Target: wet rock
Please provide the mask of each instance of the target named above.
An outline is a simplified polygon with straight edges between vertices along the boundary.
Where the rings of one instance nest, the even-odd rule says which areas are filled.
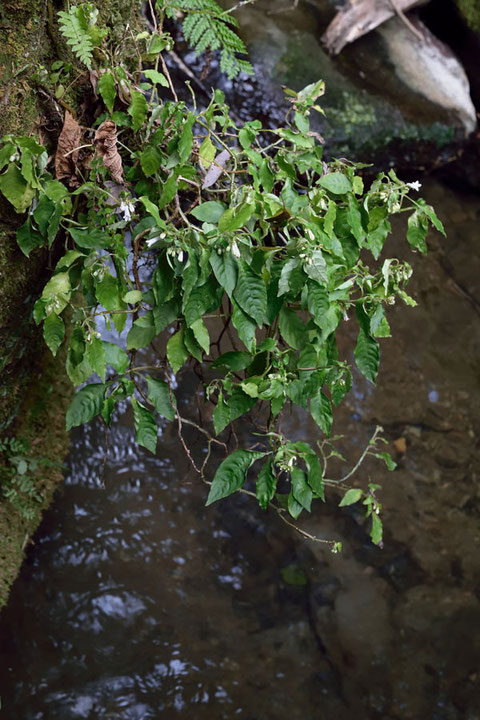
[[[476,111],[471,99],[468,79],[463,67],[448,47],[434,36],[423,23],[417,20],[415,25],[423,37],[422,41],[398,18],[394,18],[376,29],[386,45],[388,56],[394,66],[395,72],[399,79],[413,91],[439,106],[453,112],[460,120],[464,127],[466,136],[476,128]]]

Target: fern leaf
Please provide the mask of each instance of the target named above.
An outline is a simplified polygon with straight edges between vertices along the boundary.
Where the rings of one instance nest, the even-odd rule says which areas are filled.
[[[93,44],[91,39],[89,26],[81,6],[76,6],[71,8],[69,12],[63,11],[58,12],[59,23],[61,32],[77,58],[91,70],[92,62]]]
[[[197,55],[209,49],[214,50],[220,50],[220,68],[231,79],[241,72],[252,74],[252,67],[248,61],[236,56],[246,54],[246,48],[240,37],[229,26],[238,27],[238,23],[230,14],[226,14],[215,0],[171,0],[167,12],[171,17],[178,9],[186,14],[182,27],[185,38]]]

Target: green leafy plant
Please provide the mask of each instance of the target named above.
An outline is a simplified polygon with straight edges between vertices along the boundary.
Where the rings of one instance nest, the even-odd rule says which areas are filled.
[[[157,6],[173,18],[179,10],[185,14],[182,27],[185,38],[198,54],[208,50],[220,50],[220,69],[231,79],[235,77],[241,72],[252,74],[253,70],[250,62],[238,55],[246,55],[246,49],[242,40],[232,28],[238,28],[238,23],[229,10],[225,11],[213,0],[157,0]]]
[[[106,34],[106,31],[102,30],[96,26],[98,15],[98,9],[90,3],[85,3],[77,5],[72,5],[68,11],[58,11],[58,17],[60,30],[67,43],[71,48],[75,56],[91,70],[92,64],[94,47],[98,45]]]
[[[352,366],[337,350],[337,333],[346,319],[358,323],[354,360],[359,371],[374,384],[379,366],[379,340],[391,335],[385,310],[399,298],[408,305],[416,305],[405,289],[412,270],[408,264],[383,255],[393,213],[410,212],[407,239],[412,249],[424,252],[428,226],[444,231],[431,206],[410,196],[412,188],[391,170],[365,187],[361,165],[341,159],[326,164],[318,135],[310,129],[310,116],[325,88],[320,80],[299,92],[287,91],[291,106],[283,128],[269,129],[256,120],[238,126],[218,90],[205,109],[190,108],[177,97],[161,55],[171,42],[159,21],[158,32],[138,35],[145,60],[140,84],[123,65],[108,65],[102,75],[99,103],[104,103],[95,134],[95,155],[82,160],[77,149],[92,143],[70,117],[58,141],[56,167],[68,186],[55,178],[43,148],[30,138],[4,137],[0,157],[0,190],[19,213],[32,208],[16,237],[24,254],[58,240],[66,248],[35,306],[34,317],[54,355],[65,338],[65,310],[74,325],[67,352],[66,371],[78,390],[66,416],[67,430],[98,417],[110,427],[118,402],[131,399],[137,443],[156,453],[159,416],[177,424],[180,439],[195,470],[209,486],[207,505],[238,491],[255,496],[262,508],[272,507],[287,525],[311,509],[313,500],[325,501],[325,489],[332,486],[343,492],[342,507],[363,501],[373,542],[381,544],[382,530],[376,482],[363,490],[351,484],[364,460],[371,455],[395,468],[388,454],[377,449],[382,440],[379,427],[355,467],[338,480],[328,477],[328,460],[338,454],[329,438],[334,411],[351,388]],[[206,409],[198,423],[180,415],[175,396],[175,376],[192,366],[202,385],[197,397]],[[281,430],[281,414],[294,405],[311,415],[318,428],[318,442],[292,441]],[[184,437],[184,426],[193,427],[206,443],[203,462],[196,460]],[[236,425],[247,419],[256,438],[252,446],[238,447]],[[118,331],[119,343],[103,341],[96,326],[100,318]],[[211,480],[209,465],[213,446],[226,454]],[[249,468],[258,467],[255,491],[245,488]],[[174,100],[160,100],[158,86],[170,87]],[[155,361],[138,359],[149,346]],[[341,548],[335,540],[323,540],[336,552]],[[294,525],[306,537],[317,539]]]
[[[28,520],[33,518],[36,511],[35,506],[42,502],[42,497],[38,491],[38,478],[35,478],[39,465],[42,461],[32,458],[29,454],[29,446],[27,442],[21,439],[15,437],[0,440],[0,473],[2,494],[23,517]]]

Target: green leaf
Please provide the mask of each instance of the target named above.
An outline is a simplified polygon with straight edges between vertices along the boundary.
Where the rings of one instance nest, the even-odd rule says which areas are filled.
[[[302,470],[298,468],[292,468],[290,472],[291,476],[292,489],[292,493],[295,499],[302,507],[308,511],[311,511],[311,504],[313,496],[311,488],[308,486],[306,478],[306,473]]]
[[[427,252],[426,237],[428,229],[428,221],[424,214],[417,210],[408,218],[407,241],[413,249],[417,249],[424,254]]]
[[[232,422],[240,417],[251,409],[256,404],[257,400],[246,394],[245,394],[241,388],[237,386],[234,389],[227,403],[230,411],[230,421]]]
[[[246,480],[246,474],[248,470],[255,461],[265,456],[267,452],[256,452],[239,449],[230,454],[220,465],[215,474],[210,490],[206,504],[208,506],[220,499],[228,496],[240,489],[244,484]]]
[[[307,275],[314,280],[320,283],[327,283],[328,279],[326,262],[321,250],[314,250],[308,262],[304,264],[304,270]]]
[[[116,344],[106,341],[102,341],[105,354],[105,359],[106,363],[113,367],[118,373],[124,373],[129,365],[129,358],[126,352]]]
[[[227,207],[224,203],[217,201],[207,201],[199,205],[192,210],[191,213],[194,217],[200,221],[215,224],[217,223],[224,213]]]
[[[226,232],[236,230],[242,228],[252,215],[254,210],[254,206],[247,203],[241,203],[241,204],[225,211],[218,223],[219,231],[222,232]]]
[[[213,412],[213,422],[216,435],[220,434],[230,422],[230,410],[223,397],[223,393],[219,393],[218,401]]]
[[[427,205],[423,199],[420,199],[417,201],[420,206],[423,212],[428,218],[432,225],[441,233],[446,237],[445,229],[442,223],[430,205]]]
[[[165,208],[174,198],[177,192],[179,182],[178,179],[178,171],[175,171],[170,175],[166,181],[163,186],[162,194],[158,203],[159,210]]]
[[[262,467],[257,477],[256,490],[256,496],[261,508],[265,510],[275,495],[276,489],[277,479],[273,471],[273,459],[269,457]]]
[[[209,168],[215,158],[217,151],[217,149],[210,139],[210,137],[206,137],[202,143],[199,149],[199,157],[204,168],[207,169]]]
[[[255,321],[259,327],[263,324],[267,308],[267,290],[263,278],[257,276],[246,262],[242,260],[239,263],[239,270],[237,284],[234,293],[234,297],[238,304],[245,313]]]
[[[187,359],[189,354],[185,346],[184,337],[184,330],[182,328],[170,338],[167,344],[167,355],[168,361],[174,373],[177,374],[180,369],[184,364]]]
[[[86,386],[78,391],[74,397],[66,413],[66,430],[68,431],[72,428],[88,422],[101,412],[103,405],[106,388],[106,384],[95,383]]]
[[[382,546],[383,528],[382,522],[379,516],[374,512],[371,514],[372,520],[372,524],[370,536],[373,543],[378,546]]]
[[[142,203],[147,211],[154,219],[158,228],[163,229],[165,228],[165,222],[160,218],[159,209],[154,203],[150,201],[148,197],[142,196],[138,198]]]
[[[127,112],[132,118],[132,129],[135,133],[143,126],[148,114],[148,104],[143,94],[138,91],[131,91],[131,102]]]
[[[348,506],[357,503],[361,499],[363,495],[363,491],[360,489],[356,489],[352,488],[347,491],[340,502],[338,506]]]
[[[191,324],[191,329],[198,344],[202,348],[207,355],[210,349],[210,338],[208,330],[203,320],[200,318]]]
[[[17,231],[16,237],[17,243],[23,254],[29,257],[30,252],[36,247],[40,247],[44,245],[44,239],[39,232],[33,229],[29,218]]]
[[[159,381],[147,376],[148,393],[148,397],[154,406],[157,412],[168,420],[173,421],[177,415],[171,401],[169,387],[167,383],[162,381]]]
[[[322,431],[327,437],[330,435],[333,418],[331,404],[329,399],[321,390],[310,400],[310,411],[313,418]]]
[[[193,146],[193,134],[192,129],[195,122],[195,115],[189,113],[186,121],[183,127],[178,146],[178,152],[182,163],[186,161],[190,156]]]
[[[321,464],[316,454],[313,452],[306,454],[304,458],[308,468],[308,473],[307,480],[309,485],[315,494],[321,498],[325,503],[325,497],[323,476],[323,472]]]
[[[240,339],[248,350],[252,351],[254,346],[255,339],[256,325],[234,300],[232,300],[233,309],[232,318],[232,324],[236,329]]]
[[[138,318],[133,324],[127,336],[126,347],[127,345],[127,350],[138,349],[148,346],[157,333],[153,317],[153,313],[149,311],[144,315]]]
[[[169,87],[167,79],[164,74],[153,69],[143,70],[143,75],[148,79],[154,84],[158,84],[164,87]]]
[[[96,337],[92,337],[89,343],[87,341],[86,350],[87,357],[93,371],[97,373],[103,382],[105,382],[106,368],[106,356],[104,347],[101,340]]]
[[[354,353],[356,364],[361,373],[371,382],[375,384],[376,377],[378,372],[379,364],[379,345],[377,341],[360,328],[356,346]]]
[[[365,232],[362,223],[362,217],[358,201],[351,192],[348,197],[348,206],[347,219],[353,234],[359,245],[362,245],[365,237]]]
[[[180,305],[179,300],[175,297],[159,306],[157,304],[153,310],[153,314],[156,332],[159,333],[178,318],[180,311]]]
[[[305,323],[299,315],[293,310],[287,307],[283,307],[279,314],[279,328],[282,336],[289,346],[298,350],[301,349],[308,339]]]
[[[397,463],[393,460],[388,452],[381,452],[379,453],[375,453],[375,457],[376,457],[384,461],[389,471],[393,471],[397,467]]]
[[[69,295],[71,289],[69,273],[66,272],[62,273],[57,273],[48,281],[43,290],[41,298],[47,300],[56,296],[65,296]]]
[[[319,184],[333,194],[345,194],[352,191],[352,186],[350,181],[342,172],[333,172],[325,175],[319,179],[317,184]]]
[[[162,162],[162,156],[159,150],[155,147],[149,144],[145,149],[140,156],[140,163],[143,171],[147,177],[151,176],[160,169]]]
[[[0,191],[13,206],[17,213],[24,213],[31,204],[36,192],[25,180],[18,168],[14,164],[10,164],[5,173],[0,175]]]
[[[65,335],[65,327],[62,318],[53,313],[45,319],[43,330],[43,334],[45,342],[54,356],[56,355],[58,350],[62,343]]]
[[[151,411],[146,408],[132,396],[132,405],[134,416],[134,421],[136,436],[136,442],[147,449],[154,455],[156,454],[157,439],[158,431],[154,415]]]
[[[116,97],[116,83],[113,74],[108,70],[100,75],[98,82],[98,89],[107,108],[110,114],[113,112],[114,104]]]
[[[303,506],[294,498],[293,491],[288,495],[287,505],[289,514],[295,519],[297,519],[303,510]]]
[[[136,305],[143,300],[143,293],[138,290],[132,290],[128,292],[123,296],[123,301],[130,304]]]
[[[228,296],[231,298],[237,282],[238,272],[238,264],[232,253],[227,253],[220,255],[214,252],[210,256],[209,260],[216,278],[221,287],[223,287]]]
[[[107,272],[103,278],[95,287],[95,294],[98,301],[107,311],[116,311],[122,309],[122,303],[120,293],[120,287],[117,278]]]
[[[212,363],[212,368],[225,368],[236,372],[246,369],[251,363],[253,358],[251,353],[243,351],[231,351],[221,355]]]
[[[108,233],[95,228],[73,228],[69,227],[68,231],[78,246],[84,249],[106,249],[111,244],[112,240]]]
[[[190,326],[203,315],[207,312],[214,309],[217,304],[217,296],[215,292],[215,282],[212,278],[212,282],[209,281],[203,285],[194,288],[191,292],[185,304],[184,311],[184,315],[188,326]]]

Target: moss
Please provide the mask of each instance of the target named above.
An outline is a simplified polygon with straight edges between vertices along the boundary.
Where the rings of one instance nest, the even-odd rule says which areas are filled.
[[[64,457],[68,451],[69,439],[65,429],[64,416],[74,390],[64,373],[65,353],[65,346],[55,360],[47,350],[38,355],[39,359],[30,374],[30,391],[24,399],[16,420],[9,430],[9,435],[25,439],[31,444],[31,457],[48,460],[56,465],[37,472],[37,490],[42,497],[42,503],[31,501],[31,507],[35,513],[31,520],[26,520],[12,504],[4,500],[0,502],[0,608],[4,605],[8,597],[8,593],[22,563],[25,551],[30,539],[40,523],[43,512],[50,503],[55,490],[63,480],[63,472],[57,461]]]
[[[475,31],[480,31],[480,4],[479,0],[455,0],[458,9],[470,28]]]

